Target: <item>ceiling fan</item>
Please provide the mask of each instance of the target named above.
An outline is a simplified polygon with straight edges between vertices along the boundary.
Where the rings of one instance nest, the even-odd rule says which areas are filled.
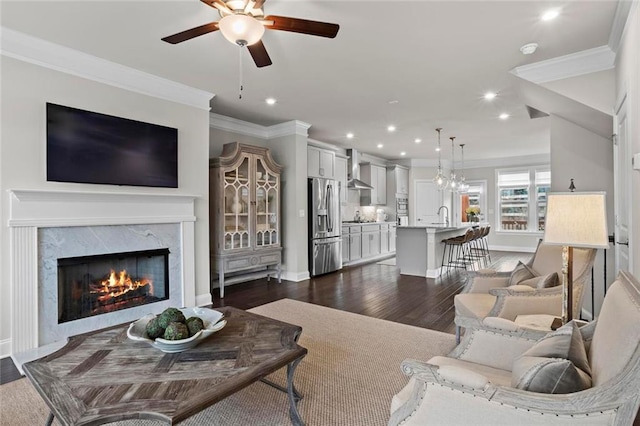
[[[262,8],[265,0],[199,0],[202,2],[218,10],[221,17],[220,21],[206,24],[162,38],[163,41],[173,44],[180,43],[202,35],[220,30],[224,37],[229,41],[242,47],[246,45],[255,63],[259,67],[270,66],[272,62],[261,39],[265,29],[294,32],[322,37],[333,38],[337,35],[340,25],[328,23],[274,15],[265,16]]]

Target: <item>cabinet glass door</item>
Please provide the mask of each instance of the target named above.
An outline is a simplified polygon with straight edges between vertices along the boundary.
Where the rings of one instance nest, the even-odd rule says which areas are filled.
[[[224,238],[224,250],[243,249],[251,246],[249,221],[251,205],[250,202],[249,174],[250,168],[250,159],[246,156],[240,165],[236,168],[224,172],[224,225],[225,229]]]
[[[279,178],[268,170],[262,159],[258,158],[256,163],[256,243],[258,247],[274,245],[279,244],[279,237],[278,233],[279,223],[279,219],[278,215],[279,209],[279,195],[278,191],[279,185]]]

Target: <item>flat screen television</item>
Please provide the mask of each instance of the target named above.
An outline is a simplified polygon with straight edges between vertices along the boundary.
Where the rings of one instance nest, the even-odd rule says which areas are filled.
[[[178,187],[178,176],[177,129],[73,108],[65,106],[47,103],[46,107],[47,125],[47,181],[176,188]]]

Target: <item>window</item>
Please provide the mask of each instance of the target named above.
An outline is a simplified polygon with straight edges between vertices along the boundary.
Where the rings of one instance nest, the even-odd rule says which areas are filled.
[[[497,170],[497,198],[498,224],[500,231],[517,231],[534,232],[543,231],[546,211],[546,199],[550,188],[551,174],[548,166],[542,166],[519,169],[509,169]]]
[[[536,199],[537,223],[538,231],[544,231],[547,200],[547,195],[550,189],[551,179],[551,174],[550,170],[540,169],[535,170]]]

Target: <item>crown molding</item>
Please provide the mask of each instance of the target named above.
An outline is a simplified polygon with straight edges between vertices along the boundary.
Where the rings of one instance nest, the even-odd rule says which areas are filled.
[[[598,47],[522,66],[512,69],[510,73],[527,80],[539,84],[606,70],[613,69],[615,65],[615,52],[607,45]]]
[[[329,143],[316,140],[317,139],[308,138],[308,145],[313,146],[324,149],[335,151],[339,151],[340,149],[338,146],[330,144]]]
[[[214,113],[210,113],[210,127],[238,134],[265,139],[270,139],[284,136],[295,135],[308,136],[308,130],[311,126],[310,124],[296,120],[285,122],[270,126],[264,126],[238,119]]]
[[[113,62],[13,30],[0,26],[0,35],[2,42],[0,46],[0,55],[97,82],[160,99],[166,100],[209,111],[209,103],[214,94]]]
[[[311,126],[310,124],[296,120],[286,122],[266,127],[267,133],[267,139],[292,135],[297,135],[307,137],[308,135],[308,130]]]
[[[621,42],[628,26],[629,20],[639,3],[639,0],[634,0],[630,1],[618,1],[611,30],[610,32],[608,44],[612,51],[617,53]]]
[[[267,127],[230,117],[210,112],[209,117],[210,118],[209,122],[210,127],[238,134],[265,139],[269,138],[268,137]]]

